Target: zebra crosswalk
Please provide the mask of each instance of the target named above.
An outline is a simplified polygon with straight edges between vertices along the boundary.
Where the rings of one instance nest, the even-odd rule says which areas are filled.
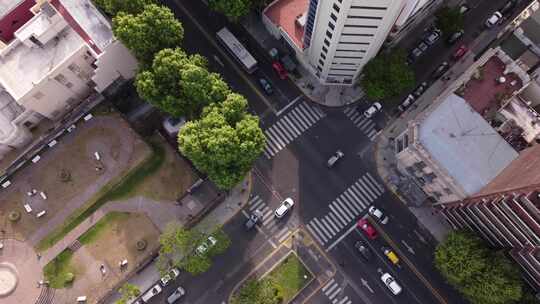
[[[374,141],[378,133],[378,132],[375,128],[375,124],[372,120],[367,118],[354,107],[346,107],[343,111],[346,116],[352,121],[354,125],[360,129],[370,140],[370,141]]]
[[[355,221],[361,213],[365,210],[380,196],[384,193],[384,187],[377,182],[368,172],[351,185],[333,201],[329,205],[330,211],[325,215],[319,218],[315,217],[305,226],[321,245],[325,246],[341,232],[345,228]]]
[[[281,117],[270,127],[264,131],[267,139],[267,143],[264,152],[265,156],[269,159],[279,152],[300,135],[325,116],[325,113],[317,107],[311,106],[305,102],[301,102],[290,111]]]
[[[347,296],[340,298],[338,296],[339,293],[343,291],[341,287],[339,285],[335,280],[333,277],[326,285],[322,287],[322,291],[328,298],[331,302],[333,304],[352,304],[352,300]]]
[[[274,210],[269,207],[258,195],[256,195],[248,201],[247,207],[242,210],[243,214],[247,217],[253,212],[257,210],[261,211],[263,215],[261,220],[260,225],[269,231],[275,238],[280,243],[287,239],[292,233],[288,226],[282,227],[277,226],[278,221],[274,218]]]

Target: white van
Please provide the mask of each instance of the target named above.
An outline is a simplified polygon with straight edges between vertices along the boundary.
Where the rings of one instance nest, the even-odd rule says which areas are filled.
[[[167,302],[168,304],[172,304],[174,303],[178,300],[185,295],[185,290],[180,286],[167,298]]]
[[[160,293],[162,290],[161,286],[158,284],[156,284],[141,297],[141,298],[144,302],[148,302],[151,298]]]

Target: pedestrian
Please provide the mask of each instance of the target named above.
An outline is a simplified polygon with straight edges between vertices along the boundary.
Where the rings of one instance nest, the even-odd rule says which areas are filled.
[[[37,255],[37,259],[38,261],[42,258],[41,257],[40,253],[35,254]]]

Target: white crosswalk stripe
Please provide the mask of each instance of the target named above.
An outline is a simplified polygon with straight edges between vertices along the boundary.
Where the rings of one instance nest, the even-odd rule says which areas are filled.
[[[249,210],[252,211],[260,207],[263,207],[265,205],[262,199],[258,199],[254,204],[249,207]]]
[[[351,220],[352,219],[348,213],[344,211],[336,199],[336,200],[334,201],[330,204],[330,208],[335,207],[335,208],[338,212],[341,217],[345,219],[347,222]]]
[[[338,297],[337,295],[343,290],[335,280],[333,277],[326,285],[321,288],[322,292],[328,297],[329,301],[333,304],[352,304],[352,302],[347,295],[342,298]]]
[[[250,205],[259,200],[260,199],[259,195],[257,195],[255,196],[248,201],[248,205]]]
[[[366,181],[371,186],[380,194],[382,194],[384,191],[384,187],[378,183],[377,182],[369,173],[364,176],[364,177]]]
[[[333,210],[327,214],[332,218],[332,222],[336,224],[339,229],[338,230],[342,229],[347,223],[342,219],[337,216]]]
[[[379,193],[379,189],[376,186],[372,185],[370,180],[364,175],[362,178],[365,182],[368,188],[373,191],[373,193],[377,196],[378,196],[382,193]]]
[[[314,223],[312,220],[307,226],[309,228],[307,229],[312,228],[310,231],[319,240],[322,240],[321,244],[323,244],[323,245],[328,242],[328,240],[324,234],[321,231]]]
[[[318,226],[323,233],[324,233],[328,240],[332,239],[333,236],[335,236],[326,229],[319,220],[316,217],[312,219],[312,221],[317,228]]]
[[[373,191],[373,190],[366,186],[365,181],[362,179],[361,179],[358,181],[362,184],[364,191],[365,189],[368,196],[369,196],[371,200],[375,200],[377,197],[377,196]]]
[[[325,117],[325,113],[317,107],[310,106],[305,102],[297,104],[291,111],[282,116],[271,126],[264,131],[267,141],[264,153],[267,158],[271,158],[272,157],[292,142],[299,136],[322,118]]]
[[[319,234],[316,234],[313,228],[308,224],[307,226],[306,226],[309,231],[311,234],[312,235],[316,238],[319,243],[324,245],[327,242],[323,242],[323,240],[317,235]]]
[[[335,281],[331,286],[330,288],[325,291],[324,292],[327,296],[333,292],[338,286],[338,285]]]
[[[326,218],[322,218],[321,217],[320,222],[323,224],[329,233],[330,232],[333,236],[339,231],[334,230],[333,227],[330,226],[325,219]]]
[[[352,218],[356,217],[354,215],[354,213],[351,207],[346,205],[344,202],[344,200],[341,196],[337,198],[336,201],[337,202],[339,203],[341,208],[343,208],[345,211],[348,217],[352,219]]]
[[[329,208],[330,208],[332,212],[329,213],[334,213],[337,218],[342,222],[344,226],[347,225],[348,221],[341,215],[340,214],[336,207],[335,207],[331,204],[330,203]]]
[[[356,198],[349,192],[350,188],[343,193],[344,199],[345,200],[354,208],[356,212],[355,213],[356,215],[360,213],[363,209],[364,208],[359,207],[357,203],[356,202]]]
[[[354,183],[350,188],[357,196],[359,200],[359,202],[365,209],[369,204],[369,199],[367,199],[363,193],[361,188],[359,184],[358,183]]]
[[[354,125],[362,131],[370,140],[370,141],[374,141],[378,133],[375,129],[375,123],[371,119],[367,119],[364,115],[355,109],[355,107],[349,107],[343,110],[344,114],[351,120]]]
[[[323,286],[322,290],[323,292],[334,283],[335,279],[333,278],[324,286]]]
[[[341,227],[337,228],[339,227],[336,226],[337,222],[335,224],[333,221],[330,217],[330,214],[332,213],[330,213],[326,215],[324,219],[325,219],[325,223],[326,221],[332,228],[335,232],[336,233],[338,233],[339,232]]]
[[[332,294],[328,295],[328,298],[331,300],[333,300],[341,290],[341,289],[339,286]]]
[[[347,302],[348,298],[348,296],[345,296],[345,297],[341,299],[338,303],[339,304],[345,304],[345,302],[349,303],[351,303],[353,302],[349,300],[348,302]]]

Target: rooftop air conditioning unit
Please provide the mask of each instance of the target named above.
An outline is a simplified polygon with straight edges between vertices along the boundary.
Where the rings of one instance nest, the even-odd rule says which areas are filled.
[[[303,27],[305,26],[307,19],[307,13],[303,13],[303,14],[297,16],[295,21],[297,26]]]

